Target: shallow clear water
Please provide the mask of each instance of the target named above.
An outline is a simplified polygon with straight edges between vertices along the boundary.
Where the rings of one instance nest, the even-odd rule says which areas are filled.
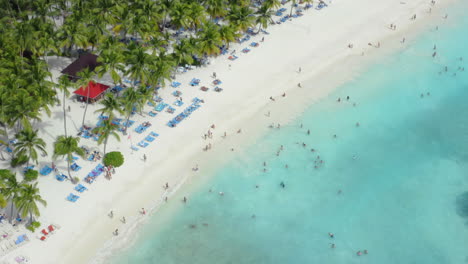
[[[293,123],[279,130],[274,129],[247,151],[249,156],[239,157],[217,172],[215,176],[189,196],[189,203],[166,222],[162,223],[161,216],[167,208],[157,213],[134,246],[114,258],[113,263],[191,263],[195,264],[300,263],[415,263],[419,264],[468,263],[468,62],[468,18],[460,16],[451,26],[441,26],[438,31],[428,32],[406,49],[380,62],[352,82],[340,88],[328,98],[314,105]],[[437,59],[431,57],[433,44],[437,44]],[[367,255],[357,256],[356,251],[369,250]],[[328,236],[328,231],[336,234],[333,239]],[[285,149],[276,156],[281,144]],[[465,72],[459,71],[457,67],[466,67]],[[335,102],[338,97],[343,98],[341,103]],[[265,160],[267,172],[263,171]],[[222,190],[225,196],[217,195]]]

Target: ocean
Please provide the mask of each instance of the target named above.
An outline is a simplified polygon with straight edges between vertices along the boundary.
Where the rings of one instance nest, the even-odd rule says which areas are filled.
[[[468,49],[468,16],[454,15],[464,9],[458,8],[438,27],[426,31],[404,49],[394,53],[374,64],[353,80],[337,89],[327,97],[312,105],[292,122],[279,129],[272,129],[246,151],[249,155],[240,155],[221,168],[206,182],[191,191],[188,203],[184,206],[180,201],[186,193],[176,195],[169,204],[154,214],[151,220],[139,233],[138,239],[131,247],[115,256],[110,262],[115,264],[134,263],[195,264],[356,263],[389,264],[402,263],[431,264],[468,263]],[[432,58],[435,44],[437,55]]]

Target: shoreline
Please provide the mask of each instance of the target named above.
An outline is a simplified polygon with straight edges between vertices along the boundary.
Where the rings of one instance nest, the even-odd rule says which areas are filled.
[[[421,21],[410,28],[405,28],[399,32],[385,37],[381,43],[393,42],[390,46],[386,46],[381,49],[370,49],[365,57],[354,53],[349,56],[337,58],[336,62],[332,63],[324,67],[319,71],[314,71],[310,76],[319,76],[324,77],[320,86],[325,88],[321,92],[326,91],[318,96],[307,96],[305,90],[297,89],[294,85],[284,101],[302,102],[293,110],[289,109],[288,114],[291,114],[290,118],[280,115],[274,117],[280,120],[282,125],[291,123],[314,104],[335,91],[342,85],[360,74],[360,72],[365,70],[378,60],[406,48],[407,45],[397,44],[400,37],[405,33],[412,37],[407,43],[411,43],[416,38],[420,35],[426,33],[430,26],[425,24]],[[240,155],[259,138],[270,132],[271,128],[267,128],[269,121],[264,114],[271,111],[271,115],[274,115],[273,111],[279,112],[285,109],[285,105],[277,105],[287,102],[269,102],[265,100],[268,103],[257,109],[256,113],[249,116],[244,119],[249,130],[249,139],[244,133],[235,137],[228,137],[224,139],[219,139],[216,141],[217,147],[206,153],[202,153],[205,157],[201,158],[197,157],[197,164],[203,167],[204,176],[188,172],[182,183],[169,195],[170,197],[182,191],[186,193],[191,193],[200,189],[213,177],[217,170],[225,165],[235,157]],[[132,234],[130,238],[122,241],[117,241],[113,239],[108,240],[95,257],[89,264],[105,263],[105,260],[110,260],[114,254],[122,250],[126,250],[136,243],[141,235],[141,229],[129,230],[129,233],[136,231],[140,233]],[[166,211],[162,222],[166,222],[170,221],[171,217],[184,208],[181,202],[177,208],[172,208],[170,212]],[[154,206],[151,210],[154,214],[164,203],[162,197]],[[336,73],[349,72],[346,76],[341,79],[334,79]],[[235,146],[239,149],[233,153],[228,152],[231,146]],[[310,86],[317,81],[307,78],[310,83],[302,86]],[[221,161],[221,163],[214,165],[209,162],[213,160]],[[356,67],[352,70],[347,69],[349,64]],[[343,65],[339,65],[340,60],[344,60]],[[139,224],[144,224],[146,221],[139,221]],[[429,17],[425,17],[424,20],[429,20]],[[329,71],[330,69],[336,72],[334,73]]]
[[[241,55],[237,61],[231,62],[222,57],[215,59],[213,64],[178,76],[177,80],[183,83],[182,92],[195,88],[184,85],[193,77],[202,78],[202,81],[210,80],[208,76],[215,70],[228,88],[220,94],[202,94],[197,90],[199,97],[213,97],[205,99],[206,103],[189,118],[175,128],[169,128],[160,120],[156,120],[158,127],[153,129],[162,136],[144,152],[137,152],[125,157],[126,165],[118,169],[114,181],[97,181],[92,187],[95,196],[103,201],[79,201],[88,206],[81,210],[87,213],[86,219],[77,219],[71,229],[65,230],[67,217],[63,216],[62,230],[55,237],[44,244],[38,240],[19,250],[33,259],[35,263],[46,263],[46,257],[40,254],[44,247],[61,248],[51,256],[57,261],[68,263],[83,263],[96,256],[95,250],[104,244],[110,246],[111,250],[106,253],[98,250],[98,257],[105,257],[121,249],[112,240],[118,239],[122,245],[129,241],[125,231],[113,239],[111,233],[117,225],[123,232],[122,224],[118,225],[118,218],[123,215],[127,216],[126,228],[131,226],[137,229],[150,218],[139,216],[138,211],[141,207],[147,208],[150,216],[155,213],[165,195],[162,185],[169,180],[172,187],[177,181],[183,189],[193,189],[207,181],[217,169],[251,144],[268,130],[267,125],[272,122],[284,124],[296,118],[316,101],[326,96],[342,84],[350,80],[377,59],[405,47],[395,44],[403,33],[413,36],[423,32],[429,26],[423,23],[438,14],[435,10],[430,16],[421,17],[415,22],[407,22],[412,26],[405,28],[399,24],[399,29],[388,34],[372,32],[384,45],[379,50],[367,47],[368,40],[362,41],[351,50],[346,47],[346,43],[330,46],[329,53],[334,55],[330,62],[321,64],[318,70],[309,66],[323,59],[310,52],[309,56],[303,56],[300,51],[294,51],[298,57],[290,58],[287,64],[279,67],[281,70],[290,69],[287,73],[283,71],[277,72],[277,68],[271,67],[256,75],[247,69],[237,69],[244,65],[267,65],[273,63],[271,52],[280,50],[271,46],[275,43],[290,47],[293,40],[281,42],[279,31],[294,31],[290,35],[297,36],[295,29],[304,25],[306,20],[312,22],[332,11],[337,16],[342,12],[347,12],[351,3],[332,3],[328,8],[320,11],[306,11],[302,17],[286,24],[266,29],[272,33],[259,48],[252,48],[251,54]],[[201,151],[206,141],[196,141],[198,133],[200,137],[212,123],[216,124],[212,150],[205,152]],[[267,77],[274,75],[268,82],[270,87],[260,89],[252,96],[250,88],[256,88],[254,84],[265,85]],[[119,216],[109,221],[106,216],[110,206]],[[142,163],[138,157],[151,151],[148,163]],[[168,99],[173,88],[169,87],[160,92]],[[356,50],[358,45],[365,50],[366,55],[362,58]],[[200,164],[200,171],[195,174],[189,169],[196,164]],[[128,140],[124,138],[116,150],[127,147]],[[153,171],[164,177],[151,177],[145,170]],[[271,91],[271,95],[278,99],[274,102],[269,102],[267,91]],[[314,44],[318,46],[328,47],[327,39],[323,39],[324,43]],[[223,141],[220,137],[224,131],[228,131],[228,137]],[[247,77],[251,83],[237,80],[240,76]],[[265,111],[271,111],[271,121],[264,116]],[[399,14],[400,19],[407,19],[406,15],[415,11]],[[234,94],[235,87],[245,87],[239,93]],[[414,6],[429,6],[419,0]],[[297,66],[302,68],[301,74],[296,74]],[[234,134],[238,128],[242,128],[242,134]],[[280,96],[284,90],[287,94],[286,99]],[[364,0],[364,4],[372,5],[372,1]],[[299,89],[296,85],[299,80],[303,88]],[[234,152],[228,151],[231,146],[236,146]],[[135,241],[136,236],[131,234],[130,241]],[[232,64],[231,72],[225,63]],[[386,43],[394,40],[394,47]],[[312,56],[311,63],[304,62]],[[233,109],[244,109],[240,113]],[[211,164],[220,160],[221,164]],[[260,59],[263,63],[252,61]],[[348,73],[341,77],[342,71]],[[129,228],[128,234],[135,229]],[[280,56],[286,60],[289,56]],[[178,165],[184,163],[184,169]],[[148,205],[155,205],[151,210]],[[224,110],[228,113],[223,113],[218,110]],[[91,263],[99,263],[97,259]],[[352,70],[346,69],[353,65]],[[312,77],[319,77],[318,81]],[[282,84],[288,87],[283,89]],[[313,89],[312,93],[307,88]]]

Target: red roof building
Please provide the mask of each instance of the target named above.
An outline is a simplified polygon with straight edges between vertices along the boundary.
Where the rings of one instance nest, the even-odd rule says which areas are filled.
[[[85,99],[89,97],[90,100],[97,100],[110,86],[105,85],[100,83],[97,83],[93,81],[90,81],[86,87],[81,87],[75,91],[73,92],[77,95],[82,97]]]

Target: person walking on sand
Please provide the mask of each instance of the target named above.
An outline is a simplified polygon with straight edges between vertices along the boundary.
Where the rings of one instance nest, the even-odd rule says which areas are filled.
[[[126,223],[126,218],[124,217],[122,217],[122,221],[121,219],[122,223],[126,224],[124,223]]]
[[[143,154],[143,159],[145,163],[147,159],[147,158],[146,154]]]
[[[110,218],[113,218],[113,212],[112,209],[108,215]]]
[[[183,202],[186,203],[187,201],[187,199],[184,195],[183,200]]]
[[[298,72],[299,73],[301,73],[301,67],[299,67]]]
[[[119,235],[119,232],[117,228],[114,232],[114,235],[117,236]]]
[[[141,208],[141,213],[142,215],[146,215],[146,210],[143,208]]]

